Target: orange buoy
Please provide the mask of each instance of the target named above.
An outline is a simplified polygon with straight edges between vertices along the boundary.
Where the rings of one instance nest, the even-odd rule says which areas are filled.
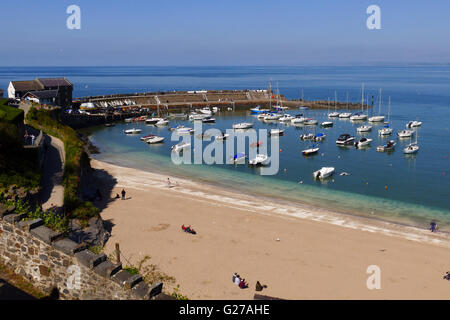
[[[385,190],[388,190],[388,186],[385,186]]]

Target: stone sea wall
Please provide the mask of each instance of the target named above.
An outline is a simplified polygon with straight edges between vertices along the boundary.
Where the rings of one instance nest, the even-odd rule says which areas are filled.
[[[140,275],[133,275],[122,269],[122,265],[109,262],[105,254],[95,254],[87,249],[86,245],[77,243],[46,227],[41,219],[29,221],[22,220],[25,216],[14,214],[12,208],[1,208],[0,213],[0,262],[6,265],[29,280],[35,287],[49,294],[57,288],[60,299],[94,299],[107,300],[116,299],[139,300],[158,299],[161,294],[163,283],[156,283],[150,286],[145,283]]]

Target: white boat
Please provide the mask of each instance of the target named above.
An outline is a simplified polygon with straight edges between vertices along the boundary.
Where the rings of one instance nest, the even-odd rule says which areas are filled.
[[[145,141],[150,138],[154,137],[156,135],[150,134],[149,135],[141,137],[140,139],[141,141]]]
[[[352,115],[352,113],[351,113],[345,112],[347,113],[343,113],[339,114],[339,118],[350,118]]]
[[[187,127],[184,127],[176,129],[177,134],[180,135],[192,134],[194,131],[194,129]]]
[[[340,113],[338,112],[337,111],[337,95],[335,90],[335,112],[330,113],[329,112],[328,117],[331,118],[339,117]]]
[[[335,168],[333,167],[322,167],[321,169],[314,172],[313,171],[313,175],[314,179],[325,179],[329,177],[334,174],[335,170]]]
[[[329,121],[325,121],[321,123],[320,126],[323,127],[331,127],[333,126],[333,122]]]
[[[291,123],[294,124],[302,124],[308,119],[302,116],[304,115],[300,114],[298,115],[296,115],[292,120],[291,118]]]
[[[378,134],[383,136],[387,135],[391,135],[393,131],[392,128],[389,127],[389,125],[387,125],[383,128],[378,130]]]
[[[142,130],[141,129],[137,129],[133,128],[133,129],[124,130],[124,133],[127,134],[136,134],[141,133]]]
[[[272,136],[279,136],[284,135],[284,130],[280,129],[271,129],[269,133]]]
[[[232,160],[236,165],[236,163],[240,163],[245,162],[245,160],[247,156],[243,153],[238,153],[233,156]]]
[[[403,150],[405,154],[413,154],[418,152],[419,151],[419,147],[417,143],[417,142],[409,144]]]
[[[222,141],[227,139],[227,137],[228,139],[230,135],[228,134],[221,133],[223,134],[221,135],[215,136],[215,140],[217,140]]]
[[[257,115],[257,119],[262,120],[264,120],[264,117],[268,116],[270,114],[266,112],[262,112],[264,113],[260,113]]]
[[[201,121],[207,116],[203,114],[193,113],[189,115],[189,120],[192,121]]]
[[[394,140],[390,140],[385,144],[387,145],[378,146],[377,149],[378,152],[385,152],[394,151],[396,143]]]
[[[254,124],[250,123],[242,122],[244,123],[233,124],[233,129],[248,129],[253,127],[253,125]]]
[[[129,123],[133,122],[133,119],[135,118],[127,118],[123,120],[127,123]]]
[[[154,137],[151,137],[145,140],[145,142],[149,144],[153,144],[160,143],[164,141],[164,137],[156,136],[152,136]]]
[[[318,142],[319,142],[323,141],[326,137],[327,136],[323,133],[319,133],[317,134],[316,134],[312,140]]]
[[[310,118],[306,119],[303,123],[305,125],[317,125],[318,123],[318,121],[314,119]]]
[[[291,122],[292,119],[294,119],[294,117],[288,114],[285,114],[278,119],[281,122]]]
[[[407,130],[402,130],[397,132],[398,137],[401,138],[409,138],[413,136],[415,131],[411,130],[405,129]]]
[[[216,113],[220,110],[219,107],[213,107],[212,109],[213,113]]]
[[[385,118],[385,117],[380,114],[381,112],[381,107],[382,97],[381,92],[382,94],[382,90],[380,87],[379,92],[379,111],[377,116],[373,116],[368,119],[369,122],[384,122]]]
[[[180,144],[174,145],[173,145],[171,149],[172,149],[173,152],[180,152],[184,150],[185,149],[191,148],[190,147],[190,143],[182,142],[178,143]]]
[[[260,109],[262,108],[258,105],[257,107],[253,108],[250,109],[251,113],[253,114],[257,114],[266,113],[270,111],[269,109]]]
[[[315,154],[319,151],[319,147],[317,147],[313,145],[308,148],[309,149],[302,150],[302,154],[306,156],[310,155]]]
[[[406,124],[406,128],[420,127],[422,124],[422,122],[418,121],[411,121]]]
[[[372,130],[372,126],[368,125],[365,125],[361,126],[357,128],[357,132],[370,132]]]
[[[209,116],[205,117],[202,119],[203,124],[204,123],[215,123],[216,119]]]
[[[252,165],[266,165],[268,162],[268,156],[264,154],[257,154],[255,158],[250,160],[249,159],[249,164]]]
[[[269,114],[263,117],[264,121],[275,121],[279,119],[280,119],[281,116],[277,114],[272,113],[270,114]]]
[[[313,140],[315,137],[316,136],[312,133],[308,133],[310,134],[301,134],[299,138],[301,139],[299,140]]]
[[[185,126],[181,125],[177,125],[177,126],[169,128],[169,131],[176,131],[180,129],[185,128]]]
[[[362,98],[361,102],[362,108],[362,112],[360,112],[354,114],[350,116],[350,120],[353,121],[363,121],[367,120],[368,116],[367,115],[363,113],[364,111],[364,83],[362,83]]]
[[[155,125],[159,127],[166,126],[169,124],[169,121],[165,119],[162,119],[158,121]]]
[[[336,142],[336,144],[341,145],[348,145],[353,144],[354,138],[348,134],[341,134],[338,138]]]
[[[373,139],[362,137],[364,138],[359,139],[356,143],[355,141],[355,147],[358,148],[370,146],[371,142],[373,141]]]
[[[161,120],[165,120],[161,118],[156,118],[156,117],[154,118],[150,118],[145,120],[146,124],[150,124],[153,125],[160,121]]]
[[[204,107],[206,108],[201,109],[197,110],[203,114],[207,115],[211,115],[213,114],[213,110],[212,112],[209,108]]]

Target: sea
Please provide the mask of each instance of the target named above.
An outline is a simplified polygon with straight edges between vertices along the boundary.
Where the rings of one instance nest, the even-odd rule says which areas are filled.
[[[74,85],[74,97],[109,94],[188,90],[266,89],[269,83],[288,99],[323,100],[330,99],[330,110],[305,110],[291,108],[285,112],[292,115],[301,113],[319,121],[333,121],[333,128],[323,128],[319,126],[293,126],[259,121],[247,111],[229,111],[224,107],[215,115],[216,123],[202,125],[204,129],[215,128],[224,131],[232,128],[233,123],[252,122],[256,130],[276,128],[285,129],[285,135],[278,138],[279,170],[275,175],[261,175],[261,168],[254,168],[247,165],[219,164],[174,164],[171,160],[171,146],[177,143],[168,128],[178,125],[193,126],[188,120],[172,120],[169,127],[160,128],[142,123],[119,123],[112,127],[101,126],[83,129],[101,152],[94,158],[114,164],[186,178],[259,197],[307,204],[346,213],[425,228],[434,219],[442,231],[450,231],[450,65],[404,65],[400,66],[346,66],[196,67],[0,67],[0,87],[6,91],[9,81],[32,79],[36,77],[67,77]],[[368,110],[369,115],[385,115],[394,131],[392,136],[380,137],[377,130],[385,124],[373,124],[373,130],[366,134],[358,134],[355,129],[362,124],[343,119],[328,119],[327,114],[334,110],[335,93],[339,102],[361,102],[362,83],[366,98],[373,107]],[[338,147],[335,141],[341,133],[349,133],[357,139],[364,137],[373,139],[370,148]],[[316,156],[304,157],[301,151],[309,147],[312,142],[299,140],[299,135],[307,133],[324,133],[326,138],[316,144],[320,149]],[[399,139],[396,134],[411,120],[422,121],[422,126],[416,129],[413,139]],[[334,176],[324,181],[313,180],[312,171],[329,166],[336,168]],[[147,145],[138,138],[148,134],[156,134],[165,137],[165,143],[157,145]],[[395,151],[388,153],[377,152],[376,147],[391,139],[396,141]],[[417,139],[420,149],[416,155],[404,155],[403,148]],[[124,135],[123,130],[133,128],[143,129],[140,135]],[[212,142],[200,141],[203,149]],[[271,152],[270,138],[266,148]],[[391,101],[389,114],[388,103],[389,97]],[[343,113],[349,110],[336,110]]]

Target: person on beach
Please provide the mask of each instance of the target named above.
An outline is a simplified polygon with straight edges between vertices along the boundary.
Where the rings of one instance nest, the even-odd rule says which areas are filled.
[[[450,281],[450,272],[448,271],[447,271],[443,278],[443,279],[448,280]]]
[[[167,178],[168,186],[168,188],[171,188],[171,185],[170,178]]]
[[[245,279],[242,279],[239,284],[239,287],[242,289],[248,288],[248,285],[245,281]]]
[[[431,232],[436,232],[437,228],[437,225],[435,221],[432,221],[430,224],[430,228]]]
[[[234,283],[238,286],[239,286],[241,281],[240,276],[236,274],[236,276],[234,280]]]
[[[125,197],[126,193],[124,189],[121,191],[122,199],[123,200],[125,200]]]

